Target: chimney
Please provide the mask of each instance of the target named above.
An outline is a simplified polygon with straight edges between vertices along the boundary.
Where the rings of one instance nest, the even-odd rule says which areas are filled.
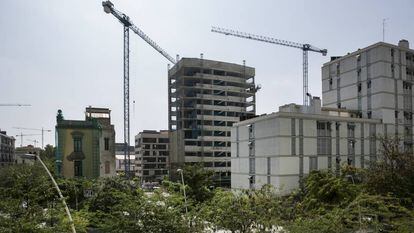
[[[404,48],[409,49],[409,42],[407,40],[403,39],[401,39],[398,44],[398,46]]]
[[[311,108],[312,113],[316,114],[320,114],[321,112],[321,99],[319,97],[315,96],[311,99]]]

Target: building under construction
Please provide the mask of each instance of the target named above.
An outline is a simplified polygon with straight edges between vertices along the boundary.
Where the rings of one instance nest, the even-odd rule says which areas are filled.
[[[255,94],[257,90],[255,83],[255,68],[231,63],[193,58],[183,58],[169,70],[168,78],[169,90],[168,94],[169,102],[170,157],[170,167],[172,172],[184,164],[191,164],[202,163],[205,168],[212,169],[216,172],[216,181],[222,186],[230,186],[230,155],[231,149],[230,134],[233,123],[254,117],[256,112],[255,103]]]

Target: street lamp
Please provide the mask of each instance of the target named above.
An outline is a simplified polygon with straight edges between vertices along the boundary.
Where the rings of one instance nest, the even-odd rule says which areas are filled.
[[[187,199],[185,190],[185,186],[183,174],[183,170],[181,169],[177,169],[177,173],[178,171],[181,175],[181,179],[183,188],[184,199],[185,205],[186,215],[188,216],[187,202],[186,198]]]
[[[76,233],[76,231],[72,217],[69,209],[58,185],[47,167],[38,155],[36,153],[36,158],[41,164],[46,171],[52,181],[52,182],[58,193],[60,200],[61,200],[66,212],[68,216],[69,221],[73,233]]]
[[[361,229],[362,220],[361,215],[361,207],[359,202],[358,201],[358,205],[359,219],[359,225]],[[351,175],[346,175],[345,178],[351,178],[352,181],[355,186],[355,184],[354,177]]]

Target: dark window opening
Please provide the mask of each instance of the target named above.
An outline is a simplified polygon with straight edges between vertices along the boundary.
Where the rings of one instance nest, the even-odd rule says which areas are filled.
[[[82,161],[74,161],[74,176],[77,177],[81,177],[83,175],[82,172]]]
[[[107,152],[109,149],[109,138],[104,138],[104,147]]]
[[[74,147],[74,152],[82,152],[82,139],[80,138],[75,138],[73,139]]]

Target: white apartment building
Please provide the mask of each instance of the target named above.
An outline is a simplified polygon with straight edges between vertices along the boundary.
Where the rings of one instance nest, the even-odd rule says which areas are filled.
[[[413,97],[412,88],[414,80],[414,50],[409,49],[409,42],[405,40],[402,40],[396,45],[380,42],[340,57],[335,57],[329,62],[324,64],[322,68],[322,76],[323,106],[328,107],[357,110],[360,117],[367,118],[380,119],[383,121],[385,134],[395,136],[402,138],[407,149],[412,149],[413,133],[413,125],[412,121],[413,107]]]
[[[293,104],[286,105],[279,108],[279,112],[261,116],[235,124],[232,129],[232,145],[231,149],[232,157],[232,179],[231,188],[236,189],[257,189],[266,184],[270,184],[277,188],[282,193],[287,193],[292,190],[299,187],[299,181],[312,170],[321,169],[328,169],[339,172],[340,166],[345,163],[359,167],[363,167],[376,158],[379,141],[374,136],[383,133],[383,125],[379,119],[373,119],[359,118],[356,111],[330,108],[321,108],[321,103],[319,97],[314,97],[311,101],[311,106],[304,106]]]
[[[322,84],[323,108],[318,98],[313,98],[310,106],[301,106],[293,104],[280,107],[279,112],[262,116],[235,124],[232,130],[232,188],[238,189],[259,188],[265,184],[270,184],[280,189],[283,194],[299,186],[301,178],[307,175],[312,169],[329,169],[338,172],[341,164],[346,163],[359,167],[367,166],[368,162],[376,159],[380,148],[378,137],[385,136],[398,137],[402,139],[405,149],[412,151],[413,137],[413,125],[412,121],[413,107],[413,97],[412,88],[414,80],[414,50],[409,49],[409,44],[407,40],[402,40],[396,45],[380,42],[340,57],[332,57],[330,62],[325,63],[322,68]]]

